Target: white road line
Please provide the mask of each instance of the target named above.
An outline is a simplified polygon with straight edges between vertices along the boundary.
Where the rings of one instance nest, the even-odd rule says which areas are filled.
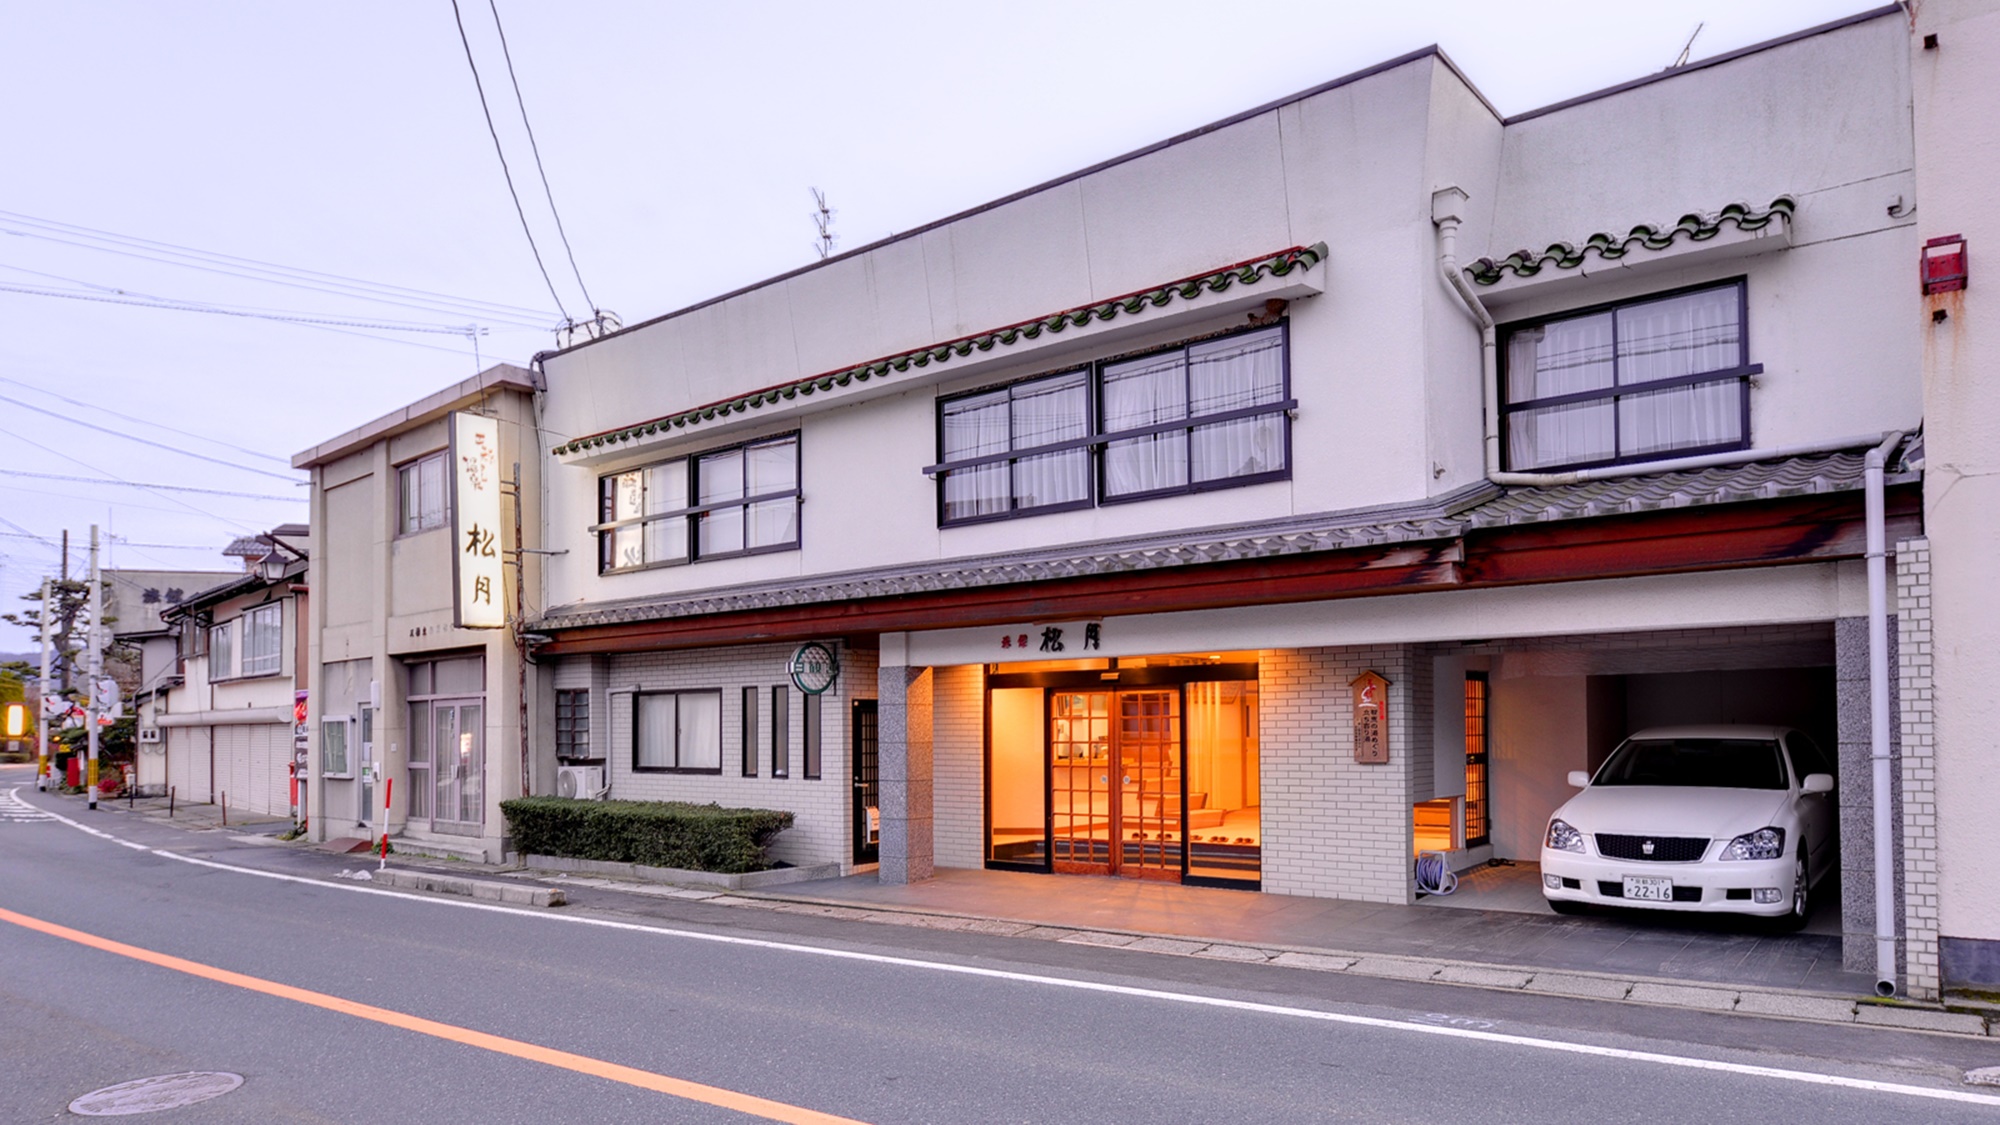
[[[1913,1085],[1478,1030],[1105,983],[768,940],[706,933],[428,896],[252,869],[181,855],[126,841],[56,813],[48,814],[59,822],[124,846],[186,864],[286,882],[533,919],[777,951],[1200,1006],[1407,1033],[1478,1041],[1552,1052],[1829,1087],[2000,1108],[2000,1096]]]

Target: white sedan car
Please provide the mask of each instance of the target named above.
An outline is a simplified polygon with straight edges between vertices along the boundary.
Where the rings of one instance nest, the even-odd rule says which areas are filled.
[[[1804,734],[1790,728],[1728,725],[1655,728],[1634,733],[1611,754],[1593,776],[1574,770],[1568,780],[1584,790],[1554,811],[1540,852],[1544,895],[1555,912],[1575,913],[1590,905],[1761,915],[1802,926],[1811,910],[1812,887],[1836,865],[1833,768],[1822,751]]]

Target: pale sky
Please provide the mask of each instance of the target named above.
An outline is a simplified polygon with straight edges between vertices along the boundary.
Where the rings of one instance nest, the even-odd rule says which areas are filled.
[[[554,345],[555,306],[515,217],[448,0],[0,3],[0,120],[0,606],[10,610],[56,566],[60,530],[82,544],[93,521],[112,537],[106,566],[229,570],[219,551],[232,537],[307,517],[290,455],[505,359],[518,362]],[[1436,42],[1503,114],[1516,113],[1662,70],[1697,28],[1694,61],[1872,8],[1861,0],[1667,0],[1188,3],[702,3],[497,0],[515,70],[579,272],[594,301],[632,323],[814,261],[810,186],[827,191],[841,250],[870,242]],[[486,0],[458,0],[497,126],[561,303],[580,320],[588,307],[549,216]],[[409,307],[237,276],[257,269],[211,256],[197,270],[173,247],[481,302],[482,311]],[[331,322],[317,325],[125,304],[133,295]],[[262,499],[50,480],[21,473],[103,478],[294,499]],[[0,652],[31,649],[29,634],[0,624]],[[463,329],[482,324],[478,359]],[[93,231],[127,237],[120,254]]]

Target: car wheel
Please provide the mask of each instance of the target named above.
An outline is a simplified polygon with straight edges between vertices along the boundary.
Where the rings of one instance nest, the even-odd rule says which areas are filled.
[[[1588,913],[1588,904],[1567,900],[1559,900],[1551,899],[1546,900],[1550,908],[1557,914],[1574,916]]]
[[[1794,876],[1795,883],[1790,912],[1776,920],[1779,928],[1788,932],[1802,929],[1811,915],[1813,905],[1810,872],[1802,844],[1796,864]]]

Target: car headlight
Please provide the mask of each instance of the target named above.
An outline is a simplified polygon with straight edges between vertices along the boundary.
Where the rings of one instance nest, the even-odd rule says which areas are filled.
[[[1583,834],[1568,823],[1560,819],[1552,819],[1549,825],[1545,842],[1546,846],[1553,849],[1581,853],[1586,852]]]
[[[1784,852],[1785,830],[1777,827],[1766,827],[1736,837],[1723,849],[1718,858],[1722,860],[1765,860],[1782,858]]]

